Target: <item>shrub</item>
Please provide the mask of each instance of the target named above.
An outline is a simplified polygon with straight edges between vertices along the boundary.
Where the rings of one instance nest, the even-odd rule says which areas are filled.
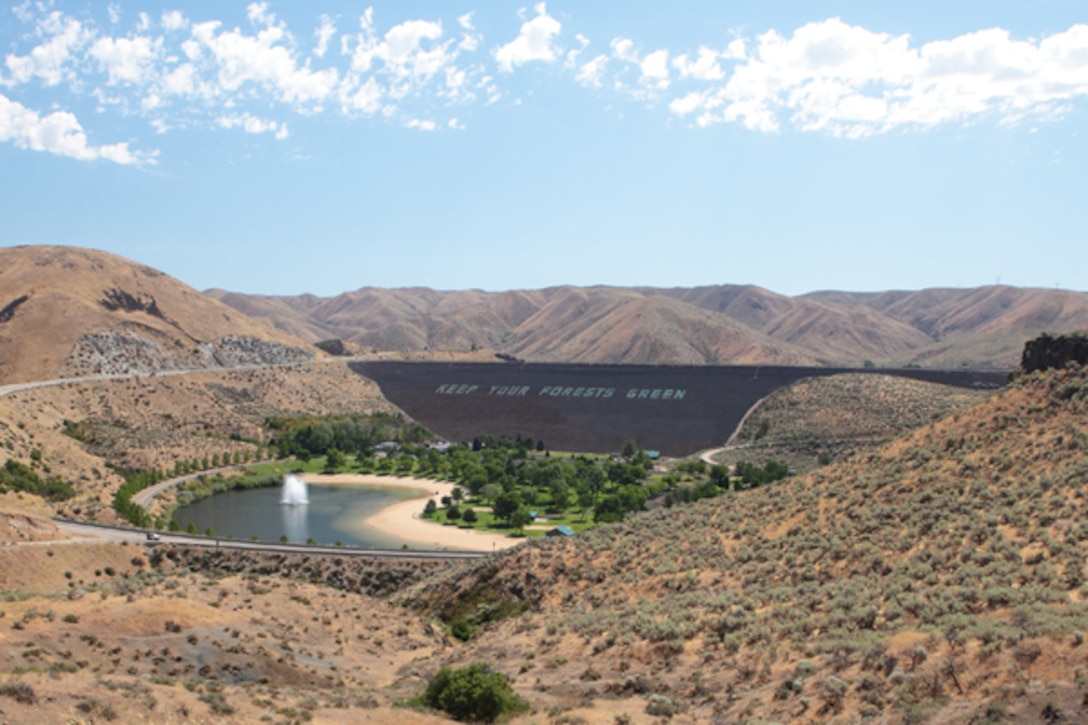
[[[37,700],[36,694],[31,686],[22,682],[5,682],[0,684],[0,696],[5,696],[13,699],[17,702],[30,705],[35,704]]]
[[[450,625],[450,633],[457,639],[461,641],[467,641],[476,632],[476,627],[465,619],[457,619]]]
[[[529,704],[514,693],[506,677],[500,673],[493,671],[484,663],[476,663],[468,667],[454,670],[447,667],[442,667],[428,685],[422,697],[422,704],[447,713],[457,720],[472,722],[494,722],[501,717],[528,711]]]

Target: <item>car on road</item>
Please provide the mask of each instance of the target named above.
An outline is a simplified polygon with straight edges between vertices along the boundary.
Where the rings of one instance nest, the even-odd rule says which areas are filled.
[[[152,542],[156,542],[161,540],[161,536],[155,532],[147,532],[146,537],[148,541]]]

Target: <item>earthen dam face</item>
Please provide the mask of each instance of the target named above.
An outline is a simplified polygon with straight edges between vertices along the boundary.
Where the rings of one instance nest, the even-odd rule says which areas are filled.
[[[879,373],[956,386],[976,388],[997,388],[1006,383],[1008,372],[821,368],[757,366],[656,366],[513,363],[446,363],[350,362],[351,370],[377,382],[386,398],[436,434],[455,442],[468,441],[479,435],[520,436],[544,441],[549,449],[580,452],[617,452],[627,438],[634,438],[641,447],[679,457],[723,444],[733,433],[748,410],[763,397],[802,378],[849,373]]]

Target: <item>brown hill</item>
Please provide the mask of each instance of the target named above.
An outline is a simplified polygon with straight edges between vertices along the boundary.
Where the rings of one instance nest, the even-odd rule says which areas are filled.
[[[989,286],[973,289],[932,289],[915,292],[892,292],[858,295],[834,292],[806,295],[810,299],[867,307],[919,330],[933,339],[930,344],[906,354],[891,354],[891,362],[899,364],[916,363],[936,367],[972,366],[1013,367],[1018,360],[1025,341],[1043,332],[1070,332],[1088,328],[1088,295],[1079,292],[1043,289],[1023,289],[1005,286]]]
[[[538,361],[588,361],[602,363],[699,364],[756,363],[791,365],[814,365],[815,359],[804,350],[772,339],[727,317],[660,296],[645,296],[636,292],[606,288],[565,288],[554,293],[545,305],[518,327],[509,337],[503,348],[520,358]]]
[[[1024,341],[1045,331],[1066,332],[1088,327],[1088,295],[1074,292],[993,287],[962,290],[868,293],[821,292],[790,298],[755,286],[717,285],[686,289],[571,287],[491,293],[476,290],[444,292],[421,288],[388,290],[370,287],[330,298],[267,298],[212,291],[222,301],[313,341],[335,336],[374,351],[424,352],[488,349],[533,361],[720,364],[726,363],[793,364],[789,361],[853,367],[867,361],[889,366],[1014,368]]]
[[[695,721],[746,722],[995,722],[1082,721],[1085,713],[1080,675],[1088,610],[1083,597],[1088,579],[1088,484],[1083,453],[1088,444],[1088,372],[1076,365],[1067,370],[1026,375],[1005,392],[855,459],[768,487],[643,515],[566,540],[535,542],[428,579],[400,598],[408,605],[446,620],[484,625],[468,647],[440,658],[443,665],[489,660],[513,675],[521,692],[546,692],[574,718],[594,716],[589,701],[642,697],[647,715],[681,713]]]
[[[105,252],[71,247],[29,247],[0,248],[0,382],[9,383],[69,376],[227,367],[248,363],[297,362],[314,358],[315,350],[297,338],[256,321],[158,271]]]

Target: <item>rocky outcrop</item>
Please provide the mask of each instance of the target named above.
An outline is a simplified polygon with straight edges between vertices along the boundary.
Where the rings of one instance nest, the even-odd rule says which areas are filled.
[[[1088,364],[1088,335],[1079,332],[1070,334],[1056,335],[1045,333],[1039,337],[1025,343],[1020,369],[1023,373],[1066,367],[1071,361],[1083,365]]]
[[[121,310],[128,312],[145,312],[161,319],[166,319],[159,308],[155,299],[151,296],[139,297],[121,289],[114,288],[103,291],[103,296],[98,303],[111,312]]]
[[[25,294],[13,300],[0,310],[0,323],[10,321],[13,317],[15,312],[18,307],[29,299],[30,295]]]
[[[346,356],[350,354],[345,345],[343,340],[336,338],[332,338],[314,343],[316,347],[331,355],[338,356]]]
[[[168,344],[131,330],[119,332],[102,332],[90,334],[83,337],[65,362],[64,373],[71,376],[146,374],[179,370],[196,370],[234,368],[243,366],[295,364],[312,360],[316,355],[311,349],[292,347],[243,335],[229,335],[212,342],[193,345],[183,343],[180,339]]]

